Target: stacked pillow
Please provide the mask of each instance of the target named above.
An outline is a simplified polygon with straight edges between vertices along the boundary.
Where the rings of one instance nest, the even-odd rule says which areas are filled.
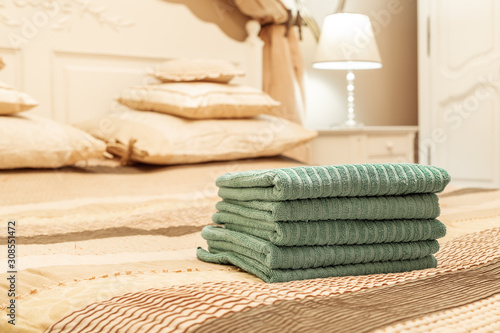
[[[248,118],[264,113],[271,113],[279,104],[266,94],[259,90],[251,87],[209,82],[183,82],[181,83],[167,83],[135,87],[123,91],[118,101],[122,104],[136,110],[153,111],[191,119]]]
[[[33,108],[38,105],[38,102],[31,97],[27,93],[15,90],[10,86],[4,83],[0,82],[0,115],[5,115],[17,113],[29,110]]]
[[[79,161],[102,156],[105,150],[105,145],[84,132],[68,125],[60,124],[48,119],[31,115],[21,115],[17,113],[29,110],[37,106],[38,102],[26,93],[14,89],[8,85],[0,82],[0,140],[0,169],[27,168],[54,168],[74,164]],[[0,69],[4,66],[0,58]]]
[[[234,77],[244,74],[231,63],[223,60],[181,59],[168,61],[156,67],[152,74],[160,83],[132,87],[123,91],[116,101],[129,109],[116,111],[105,117],[81,123],[79,127],[107,143],[108,151],[126,160],[154,164],[171,164],[194,163],[276,155],[313,138],[316,133],[283,119],[263,114],[271,113],[281,105],[259,89],[228,83]]]
[[[224,83],[228,83],[236,76],[244,76],[245,72],[237,68],[230,62],[224,60],[212,59],[176,59],[167,61],[157,66],[153,74],[152,75],[162,82],[194,82],[198,81]]]

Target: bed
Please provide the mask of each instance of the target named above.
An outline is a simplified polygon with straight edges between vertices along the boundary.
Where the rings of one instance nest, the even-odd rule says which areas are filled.
[[[459,331],[465,327],[493,331],[498,328],[500,233],[500,192],[452,188],[440,195],[442,210],[441,220],[447,225],[448,235],[440,240],[442,247],[436,256],[440,262],[438,268],[406,273],[310,280],[267,285],[257,278],[234,267],[204,263],[196,259],[195,248],[205,243],[200,234],[201,228],[209,224],[218,199],[214,182],[217,176],[226,172],[296,166],[297,162],[279,157],[174,167],[130,167],[100,166],[44,171],[14,171],[2,173],[0,180],[2,186],[0,216],[3,221],[16,219],[19,271],[16,289],[18,309],[16,327],[6,324],[7,316],[1,317],[4,332],[100,332],[130,331],[195,332],[315,331],[322,329],[342,332],[383,330],[390,333],[410,329],[421,331],[436,329]],[[2,309],[6,312],[8,283],[6,268],[2,267]],[[0,239],[4,249],[7,239],[3,235]]]
[[[120,166],[114,161],[99,161],[61,169],[0,171],[0,218],[5,228],[0,237],[2,263],[7,262],[8,222],[13,221],[17,245],[15,293],[15,326],[10,324],[11,267],[2,264],[0,278],[0,332],[307,332],[333,331],[337,332],[464,331],[500,331],[500,192],[449,187],[440,197],[442,212],[441,219],[448,227],[447,237],[440,239],[439,268],[404,273],[320,279],[269,284],[233,266],[209,264],[196,259],[196,248],[206,244],[199,231],[210,223],[218,199],[215,179],[226,172],[299,166],[299,162],[283,157],[268,157],[232,161],[170,166]],[[142,82],[147,67],[169,58],[204,56],[230,60],[250,73],[239,82],[255,87],[261,87],[262,43],[257,37],[259,24],[249,21],[247,41],[235,41],[211,23],[204,22],[185,6],[174,1],[147,0],[150,12],[136,12],[133,2],[113,0],[105,7],[89,2],[61,8],[52,24],[23,48],[17,48],[2,39],[0,45],[3,57],[9,65],[2,73],[3,78],[36,96],[41,105],[34,112],[60,121],[77,122],[105,114],[117,93],[125,87]],[[28,2],[7,3],[6,16],[18,11],[30,14],[34,6]],[[142,43],[152,30],[157,30],[162,43]],[[189,34],[171,34],[182,24],[192,24]],[[235,9],[217,1],[219,11],[232,13]],[[93,40],[86,38],[88,30],[100,37]],[[199,43],[179,43],[183,39],[203,41]],[[112,38],[117,43],[102,51]]]

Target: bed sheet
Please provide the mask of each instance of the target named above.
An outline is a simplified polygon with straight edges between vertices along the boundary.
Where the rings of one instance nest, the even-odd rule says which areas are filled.
[[[442,209],[441,221],[448,226],[448,235],[440,240],[442,248],[437,254],[439,268],[405,273],[297,281],[270,285],[232,266],[213,265],[196,260],[195,248],[205,244],[199,231],[210,223],[218,199],[215,178],[226,172],[296,166],[297,162],[281,158],[260,159],[163,168],[146,166],[120,168],[108,167],[70,168],[46,171],[35,170],[13,171],[0,174],[0,217],[6,226],[8,219],[16,219],[17,264],[16,307],[16,326],[9,325],[7,264],[1,266],[0,299],[4,313],[0,321],[3,332],[143,332],[316,331],[335,327],[335,332],[361,332],[377,330],[395,332],[407,329],[426,331],[433,327],[452,329],[475,325],[480,328],[498,327],[500,256],[500,192],[469,189],[450,189],[439,196]],[[7,259],[7,228],[0,237],[2,263]],[[472,307],[477,313],[471,316]]]

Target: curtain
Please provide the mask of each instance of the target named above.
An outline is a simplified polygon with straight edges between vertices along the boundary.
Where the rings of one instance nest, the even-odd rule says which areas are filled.
[[[301,124],[305,115],[304,108],[303,73],[304,69],[304,63],[300,47],[298,35],[294,26],[286,35],[286,26],[282,24],[288,22],[288,13],[284,5],[278,0],[234,0],[240,11],[258,21],[263,25],[259,36],[264,41],[263,58],[263,90],[282,105],[275,115]],[[307,147],[301,146],[286,153],[285,155],[305,162],[309,159]]]
[[[233,0],[241,12],[257,20],[262,24],[277,23],[285,23],[288,18],[288,14],[286,9],[282,3],[278,0]]]
[[[289,30],[288,38],[285,36],[286,28],[284,25],[273,25],[264,26],[261,31],[260,36],[264,42],[263,75],[264,79],[263,88],[265,92],[275,99],[281,102],[282,106],[277,115],[281,117],[301,124],[304,111],[302,86],[303,68],[303,61],[297,36],[294,29]]]

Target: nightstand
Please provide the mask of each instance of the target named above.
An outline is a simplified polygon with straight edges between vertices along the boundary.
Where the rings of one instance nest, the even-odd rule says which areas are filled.
[[[338,128],[323,130],[318,130],[318,137],[311,141],[310,146],[310,165],[316,165],[348,164],[355,163],[386,163],[390,162],[399,163],[415,163],[415,140],[418,126],[365,126],[367,127],[343,128]]]

